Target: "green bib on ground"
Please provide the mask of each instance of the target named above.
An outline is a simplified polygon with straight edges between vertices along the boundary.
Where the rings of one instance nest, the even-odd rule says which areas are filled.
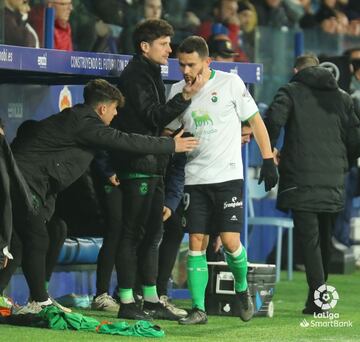
[[[165,336],[165,332],[158,326],[146,321],[138,321],[132,326],[125,322],[119,322],[106,324],[102,324],[94,318],[77,313],[66,313],[54,306],[47,306],[38,314],[43,320],[48,322],[48,328],[56,330],[69,330],[96,331],[101,334],[119,335],[126,336],[133,336],[152,337],[156,338]]]

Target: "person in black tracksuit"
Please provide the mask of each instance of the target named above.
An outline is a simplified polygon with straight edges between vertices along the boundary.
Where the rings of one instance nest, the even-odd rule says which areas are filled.
[[[147,317],[146,311],[151,311],[155,318],[176,319],[159,301],[155,285],[158,271],[158,247],[163,234],[162,225],[162,217],[164,201],[164,187],[163,178],[168,160],[168,156],[155,156],[151,154],[119,154],[114,152],[110,154],[110,162],[117,177],[120,181],[122,196],[122,231],[116,261],[119,289],[119,295],[121,303],[118,318],[143,319]],[[119,77],[118,86],[126,99],[125,105],[119,116],[112,122],[112,126],[126,132],[145,134],[153,136],[160,136],[165,126],[183,112],[191,102],[191,98],[202,85],[202,77],[198,77],[195,83],[186,85],[181,93],[177,94],[166,103],[164,84],[161,75],[161,65],[167,64],[167,59],[171,51],[170,44],[170,38],[173,34],[173,28],[164,20],[146,20],[138,25],[134,32],[134,44],[137,52]],[[141,272],[144,297],[144,310],[135,305],[132,290],[135,286],[138,264],[142,266]],[[140,245],[142,249],[142,260],[138,263],[137,250]]]
[[[295,75],[288,84],[279,89],[267,112],[266,123],[272,145],[275,146],[281,127],[285,128],[284,144],[279,155],[279,171],[280,177],[277,201],[277,207],[282,210],[291,210],[294,221],[294,225],[299,234],[303,253],[309,292],[303,313],[310,314],[326,309],[328,305],[322,306],[314,303],[314,291],[326,282],[328,277],[328,266],[331,254],[331,235],[338,212],[344,207],[344,184],[345,174],[348,168],[348,158],[353,158],[359,155],[360,149],[359,120],[355,114],[352,101],[349,95],[340,89],[331,73],[326,69],[319,66],[318,58],[311,55],[305,55],[297,58],[295,65]],[[326,300],[321,297],[322,303],[327,304]]]
[[[18,217],[15,224],[16,236],[21,240],[22,256],[22,266],[24,274],[30,289],[30,296],[38,307],[52,304],[45,287],[46,271],[45,263],[49,242],[49,237],[47,223],[52,217],[57,193],[65,189],[85,172],[97,151],[101,149],[113,149],[119,151],[171,154],[176,150],[181,152],[192,148],[197,144],[192,139],[168,138],[156,138],[124,133],[109,127],[110,122],[117,113],[116,106],[123,104],[123,97],[119,90],[104,80],[93,80],[87,84],[84,90],[85,103],[74,106],[38,122],[35,127],[32,135],[13,146],[13,151],[17,164],[32,192],[36,213],[25,217]],[[15,259],[9,262],[17,262]]]
[[[49,236],[49,246],[46,258],[46,286],[47,288],[53,271],[56,265],[58,256],[67,234],[67,227],[65,222],[55,214],[51,218],[51,220],[47,223],[47,227]],[[21,264],[22,258],[22,247],[20,239],[15,236],[12,240],[11,249],[14,258],[16,262],[11,262],[0,274],[0,294],[3,293],[16,269]],[[34,131],[37,121],[33,120],[26,120],[18,128],[16,137],[10,146],[14,150],[18,144],[21,144],[22,139],[29,139]],[[22,224],[22,221],[18,222],[21,217],[27,213],[20,213],[24,210],[24,206],[28,202],[20,197],[13,199],[13,203],[18,205],[11,211],[15,214],[12,222]],[[37,203],[31,200],[31,206]],[[29,188],[29,198],[31,199],[31,193]],[[12,233],[15,235],[16,231]],[[9,153],[11,153],[10,148]]]

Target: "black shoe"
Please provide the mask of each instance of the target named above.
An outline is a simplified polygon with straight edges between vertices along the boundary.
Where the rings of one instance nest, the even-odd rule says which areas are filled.
[[[208,321],[206,312],[197,308],[193,308],[186,317],[182,318],[178,321],[179,324],[184,325],[204,324],[207,324]]]
[[[138,307],[135,303],[130,303],[126,304],[120,303],[120,308],[118,314],[118,318],[128,319],[141,320],[150,320],[152,319],[148,312],[145,311]]]
[[[254,314],[254,307],[252,299],[248,288],[244,291],[240,292],[236,292],[237,302],[238,300],[238,306],[237,311],[241,320],[245,322],[250,321]]]
[[[312,315],[326,312],[327,311],[320,309],[322,308],[316,307],[305,307],[302,311],[302,313],[308,315]]]
[[[144,301],[143,308],[145,311],[149,312],[150,316],[155,319],[169,320],[173,321],[177,321],[183,316],[180,316],[176,315],[167,308],[163,303],[159,302],[153,303],[146,301]]]
[[[303,314],[310,315],[321,313],[323,313],[327,311],[322,309],[318,306],[315,304],[314,291],[309,289],[309,290],[306,302],[305,303],[305,307],[302,311]]]
[[[327,312],[329,310],[324,310],[319,307],[313,303],[313,304],[307,302],[304,309],[303,308],[302,313],[308,315],[312,315],[316,314],[323,313]]]

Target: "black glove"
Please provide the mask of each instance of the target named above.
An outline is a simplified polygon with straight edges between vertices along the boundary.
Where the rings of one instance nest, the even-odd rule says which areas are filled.
[[[260,175],[258,182],[259,185],[262,181],[264,181],[265,187],[265,191],[269,191],[277,184],[278,178],[278,174],[277,169],[274,163],[273,158],[269,158],[267,159],[263,159],[263,163],[261,168]]]

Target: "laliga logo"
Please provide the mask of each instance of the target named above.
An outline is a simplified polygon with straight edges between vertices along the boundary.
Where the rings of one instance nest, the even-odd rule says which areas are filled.
[[[314,291],[314,303],[323,310],[328,310],[335,307],[339,298],[339,296],[336,290],[333,286],[327,285],[323,284],[325,285],[321,285],[318,289]]]

